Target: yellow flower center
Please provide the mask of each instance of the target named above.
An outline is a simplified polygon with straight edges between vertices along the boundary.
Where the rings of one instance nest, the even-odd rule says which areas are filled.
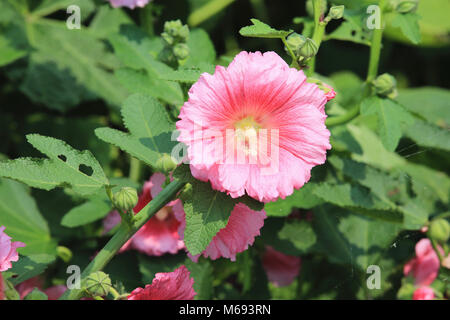
[[[236,143],[237,149],[243,148],[246,155],[250,155],[255,156],[257,155],[258,141],[258,130],[262,128],[260,124],[252,117],[248,116],[236,122],[234,126],[235,126],[236,132],[235,136],[237,140],[237,145]]]

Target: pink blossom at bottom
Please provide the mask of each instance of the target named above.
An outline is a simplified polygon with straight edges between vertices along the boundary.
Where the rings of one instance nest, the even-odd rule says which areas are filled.
[[[424,238],[417,243],[415,247],[416,257],[411,260],[405,264],[403,271],[405,276],[412,275],[415,279],[415,284],[419,286],[426,286],[431,284],[437,276],[439,271],[440,263],[439,259],[436,253],[433,248],[430,239]],[[442,248],[438,249],[444,254]]]
[[[0,272],[6,271],[12,267],[11,262],[15,262],[18,260],[19,256],[16,250],[20,247],[25,247],[24,243],[18,241],[12,242],[10,237],[4,232],[5,228],[6,227],[2,226],[0,228]]]
[[[160,210],[142,227],[136,233],[121,249],[120,252],[129,249],[135,249],[152,256],[160,256],[166,253],[174,254],[184,248],[184,243],[178,233],[179,227],[184,216],[184,211],[181,200],[177,199],[170,202]],[[155,173],[144,185],[143,190],[140,196],[137,204],[133,210],[135,214],[142,210],[162,189],[162,185],[166,179],[164,175],[160,173]],[[110,230],[121,221],[120,215],[114,210],[103,220],[104,232],[108,232]]]
[[[248,208],[245,204],[239,203],[234,208],[230,216],[226,227],[220,230],[213,238],[211,242],[202,253],[203,257],[208,257],[214,260],[222,257],[231,259],[231,261],[235,261],[237,253],[247,250],[249,245],[252,245],[256,236],[260,235],[260,229],[263,227],[266,214],[264,210],[260,211],[255,211]],[[185,227],[185,218],[183,215],[183,221],[180,227],[179,233],[183,236]],[[196,261],[200,255],[190,256],[193,261]]]
[[[425,286],[424,286],[415,290],[413,294],[413,300],[433,300],[435,297],[433,289],[429,287]]]
[[[190,277],[190,273],[184,265],[174,271],[167,273],[157,273],[151,284],[144,287],[146,288],[135,288],[128,297],[128,300],[192,300],[196,294],[193,288],[194,279]]]
[[[268,245],[262,259],[263,266],[266,272],[268,279],[272,283],[277,286],[286,286],[292,283],[299,273],[300,269],[301,261],[299,257],[287,255],[276,250],[269,246]]]
[[[312,168],[325,162],[327,150],[332,148],[329,142],[330,133],[325,126],[326,115],[324,109],[327,99],[324,92],[314,83],[308,83],[303,72],[289,67],[287,63],[274,52],[239,52],[227,68],[217,65],[214,75],[203,73],[197,82],[190,88],[188,101],[182,106],[176,127],[179,131],[178,141],[186,143],[191,172],[195,178],[204,181],[210,181],[214,189],[227,193],[234,199],[246,194],[263,202],[273,201],[290,195],[309,181]],[[247,132],[255,137],[252,143],[242,133]],[[236,140],[241,142],[240,148]]]
[[[144,7],[148,4],[150,0],[110,0],[108,1],[112,4],[110,5],[115,8],[120,7],[127,7],[131,9],[133,9],[136,7]]]

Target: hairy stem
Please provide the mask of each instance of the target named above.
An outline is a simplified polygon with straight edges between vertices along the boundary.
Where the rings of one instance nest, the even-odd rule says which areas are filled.
[[[320,48],[320,45],[322,41],[325,31],[326,23],[322,21],[321,20],[321,7],[320,5],[321,1],[319,0],[313,0],[314,19],[315,25],[313,34],[312,39],[314,41],[318,48]],[[308,68],[306,71],[307,76],[311,76],[314,73],[315,69],[315,65],[316,57],[312,57],[308,63]]]
[[[154,34],[153,19],[153,15],[152,4],[149,4],[139,10],[139,15],[141,27],[149,36],[153,36]]]
[[[130,156],[130,163],[129,178],[133,181],[135,182],[139,182],[141,173],[142,165],[142,164],[139,160],[135,158]]]
[[[185,184],[185,182],[174,180],[165,188],[148,204],[134,217],[132,224],[122,223],[117,231],[111,239],[86,268],[81,275],[81,288],[77,289],[67,290],[60,299],[65,300],[76,300],[82,297],[82,288],[84,280],[92,273],[104,269],[118,251],[151,217],[173,199],[177,192],[181,190]]]
[[[191,13],[188,18],[188,22],[189,26],[194,27],[200,24],[211,17],[216,14],[236,0],[213,0],[208,2],[204,5]]]

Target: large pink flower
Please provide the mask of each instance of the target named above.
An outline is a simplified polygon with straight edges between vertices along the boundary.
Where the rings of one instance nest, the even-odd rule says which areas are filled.
[[[226,192],[235,198],[247,194],[264,202],[273,201],[280,197],[286,197],[305,184],[310,178],[310,171],[314,166],[325,163],[326,157],[326,150],[331,148],[329,141],[330,134],[325,125],[324,107],[327,101],[325,94],[316,84],[306,82],[304,72],[291,68],[274,52],[254,53],[240,52],[227,68],[217,66],[214,75],[204,73],[189,91],[189,99],[183,106],[176,126],[180,133],[178,140],[188,146],[188,158],[193,176],[204,181],[210,181],[214,189]]]
[[[228,258],[235,262],[237,253],[245,251],[249,245],[252,245],[256,236],[260,235],[260,229],[263,227],[266,214],[264,210],[260,211],[255,211],[248,208],[245,204],[239,203],[234,208],[230,216],[226,227],[220,230],[213,238],[211,242],[201,254],[205,257],[209,257],[214,260],[221,257]],[[183,220],[179,230],[180,235],[184,238],[185,218],[183,215]],[[200,255],[190,256],[192,260],[196,261]]]
[[[152,256],[159,256],[166,253],[170,253],[174,254],[184,247],[184,243],[179,236],[178,231],[184,212],[181,201],[177,199],[171,202],[155,214],[121,249],[121,251],[131,248],[135,249]],[[154,173],[148,182],[144,183],[143,191],[139,198],[139,201],[133,210],[137,213],[150,202],[152,198],[156,196],[162,189],[162,185],[165,180],[165,176],[160,173]],[[112,212],[104,219],[104,228],[107,233],[114,225],[120,222],[120,215],[116,212]]]
[[[167,273],[157,273],[151,284],[144,287],[146,288],[135,288],[128,297],[128,300],[192,300],[196,294],[193,288],[194,279],[190,277],[190,273],[184,265],[181,266],[173,272]]]
[[[429,287],[425,286],[418,288],[414,291],[413,296],[413,300],[433,300],[435,297],[433,289]]]
[[[405,276],[412,275],[415,279],[415,284],[419,286],[426,286],[431,284],[434,280],[437,277],[440,265],[439,259],[436,253],[433,248],[430,239],[424,238],[417,243],[415,247],[416,257],[411,260],[405,264],[403,272]],[[442,252],[443,255],[443,249],[439,248]]]
[[[294,279],[298,276],[300,269],[301,261],[299,257],[291,256],[278,251],[267,245],[262,261],[265,270],[269,281],[273,283],[277,286],[286,286],[292,283]]]
[[[0,272],[6,271],[12,267],[11,262],[17,261],[19,257],[16,249],[20,247],[25,247],[24,243],[18,241],[14,242],[11,242],[11,237],[4,233],[5,227],[1,225],[0,230]]]
[[[131,9],[133,9],[136,7],[144,7],[148,4],[150,0],[109,0],[113,8],[122,7],[127,7]]]

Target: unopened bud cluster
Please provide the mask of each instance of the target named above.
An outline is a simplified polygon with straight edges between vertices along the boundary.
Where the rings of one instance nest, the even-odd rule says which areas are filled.
[[[387,97],[393,99],[397,96],[397,83],[395,78],[391,75],[387,73],[384,73],[376,78],[372,83],[375,90],[376,94],[383,97]]]
[[[299,62],[305,62],[309,59],[313,57],[317,54],[318,48],[315,42],[311,39],[303,36],[294,32],[286,39],[287,46],[292,50]]]
[[[180,63],[187,59],[189,55],[189,48],[187,44],[187,41],[189,37],[189,29],[187,25],[183,25],[180,20],[174,20],[165,22],[164,27],[164,32],[160,35],[165,43],[165,49],[167,57],[166,56],[167,60],[176,60]]]

